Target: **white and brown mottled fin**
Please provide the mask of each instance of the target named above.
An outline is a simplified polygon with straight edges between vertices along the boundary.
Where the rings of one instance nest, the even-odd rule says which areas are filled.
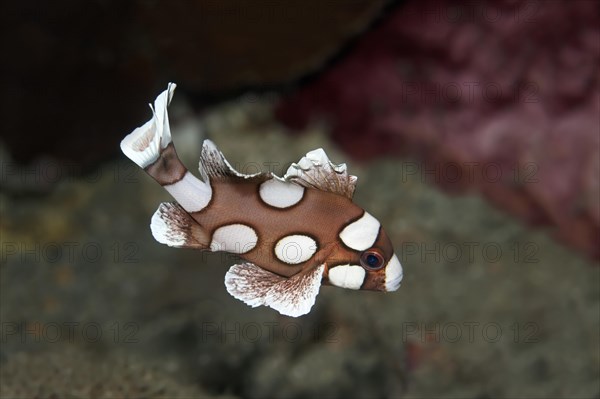
[[[204,141],[199,164],[199,170],[204,181],[215,180],[221,180],[233,178],[237,178],[250,179],[261,175],[261,173],[253,174],[243,174],[234,169],[221,152],[212,141],[208,139]]]
[[[167,108],[172,98],[176,85],[170,82],[168,88],[157,97],[152,108],[153,114],[152,119],[142,126],[136,129],[122,140],[121,149],[128,157],[141,167],[170,193],[187,212],[198,212],[208,205],[212,197],[212,189],[208,183],[202,181],[191,174],[179,159],[174,146],[172,142]]]
[[[178,203],[172,202],[161,203],[159,207],[152,217],[150,225],[153,237],[159,242],[172,247],[177,247],[201,249],[208,249],[210,245],[210,239],[208,235],[202,228]]]
[[[309,152],[297,163],[293,163],[288,169],[283,179],[290,181],[305,187],[313,188],[338,194],[346,197],[352,199],[356,185],[357,177],[348,174],[346,164],[344,163],[337,165],[331,162],[323,149],[320,148]]]
[[[172,141],[167,110],[167,108],[173,96],[173,93],[176,87],[175,83],[169,83],[167,90],[164,91],[156,98],[154,107],[150,106],[153,112],[153,118],[142,126],[137,128],[121,141],[120,147],[125,155],[142,168],[146,168],[158,160],[161,150],[165,148]]]
[[[320,288],[325,265],[320,265],[305,272],[301,272],[289,278],[283,277],[259,267],[251,263],[234,264],[225,275],[225,285],[229,293],[234,297],[253,307],[264,305],[271,307],[286,316],[297,317],[308,313],[314,304]]]

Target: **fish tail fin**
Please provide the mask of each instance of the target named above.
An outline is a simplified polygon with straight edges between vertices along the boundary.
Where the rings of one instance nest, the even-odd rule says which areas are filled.
[[[168,117],[167,108],[172,98],[176,85],[170,82],[168,88],[157,97],[153,108],[150,104],[154,117],[142,126],[137,128],[122,140],[120,146],[124,154],[139,166],[144,169],[155,163],[159,158],[163,150],[172,142]]]
[[[154,107],[150,106],[153,112],[153,118],[142,126],[137,128],[123,139],[120,145],[121,149],[125,155],[142,168],[171,194],[187,212],[197,212],[204,208],[210,201],[212,194],[212,190],[208,182],[204,182],[192,175],[179,159],[172,141],[167,108],[171,100],[176,87],[175,83],[169,83],[167,90],[163,91],[155,100]]]

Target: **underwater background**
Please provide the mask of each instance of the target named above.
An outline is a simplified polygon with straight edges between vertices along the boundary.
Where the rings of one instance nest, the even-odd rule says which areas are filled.
[[[255,1],[85,1],[3,3],[2,7],[4,62],[0,143],[0,398],[296,398],[315,397],[338,398],[600,398],[600,82],[600,3],[589,0],[469,2],[447,1]],[[230,255],[170,248],[152,239],[149,218],[169,194],[119,151],[119,140],[152,116],[147,106],[172,81],[179,85],[169,111],[174,143],[185,165],[196,174],[202,141],[209,137],[241,173],[272,171],[279,175],[311,149],[323,147],[335,163],[345,162],[358,180],[354,201],[382,221],[404,268],[402,287],[395,293],[364,292],[323,286],[310,314],[299,318],[284,317],[268,307],[251,308],[227,294],[223,281],[226,270],[237,260]]]

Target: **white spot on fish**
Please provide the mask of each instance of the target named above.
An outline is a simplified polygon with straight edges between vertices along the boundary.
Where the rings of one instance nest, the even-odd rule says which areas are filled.
[[[304,194],[304,187],[277,179],[277,177],[264,182],[260,185],[259,192],[260,198],[268,205],[279,208],[286,208],[294,205],[302,199]]]
[[[177,202],[188,212],[196,212],[201,210],[208,205],[212,196],[212,190],[209,184],[204,183],[188,171],[187,171],[183,178],[175,183],[163,187],[177,200]]]
[[[303,235],[290,235],[279,240],[275,246],[275,254],[280,261],[290,264],[298,264],[306,261],[313,256],[317,249],[317,244],[313,238]]]
[[[339,287],[358,290],[362,286],[366,272],[363,267],[355,265],[340,265],[331,268],[328,274],[330,282]]]
[[[339,235],[344,244],[350,248],[359,251],[365,250],[371,247],[377,239],[380,227],[379,221],[365,211],[363,216],[359,219],[345,227]]]
[[[231,224],[216,229],[213,235],[211,244],[210,245],[211,251],[225,251],[238,254],[243,254],[248,252],[256,246],[258,238],[256,232],[249,226],[241,224]]]
[[[391,258],[386,267],[385,285],[386,291],[396,291],[400,286],[403,276],[403,270],[401,264],[398,259],[396,255]]]

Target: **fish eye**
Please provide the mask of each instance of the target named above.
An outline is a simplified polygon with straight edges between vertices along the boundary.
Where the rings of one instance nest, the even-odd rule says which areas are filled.
[[[365,268],[369,270],[376,270],[382,268],[384,265],[384,259],[382,255],[377,251],[372,249],[366,251],[362,253],[360,261],[361,261],[361,265]]]

